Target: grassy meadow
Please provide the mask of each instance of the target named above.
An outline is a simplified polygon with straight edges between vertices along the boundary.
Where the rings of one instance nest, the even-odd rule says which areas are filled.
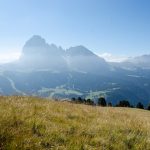
[[[105,107],[92,106],[80,104],[75,104],[68,102],[64,101],[60,101],[48,100],[32,97],[24,97],[15,96],[11,97],[0,97],[0,150],[131,150],[150,150],[150,111],[142,110],[133,108]]]

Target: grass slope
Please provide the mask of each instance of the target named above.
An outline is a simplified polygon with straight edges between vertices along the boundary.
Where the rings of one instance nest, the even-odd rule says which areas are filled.
[[[130,149],[141,150],[150,150],[150,112],[145,110],[132,109],[128,108],[107,108],[77,104],[67,102],[51,101],[30,97],[0,97],[0,150],[25,150],[41,150],[45,149],[60,150],[106,150],[126,150]]]

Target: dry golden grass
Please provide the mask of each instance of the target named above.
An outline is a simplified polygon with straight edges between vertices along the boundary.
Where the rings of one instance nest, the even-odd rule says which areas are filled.
[[[130,150],[128,149],[137,150],[150,150],[150,111],[127,108],[113,108],[107,107],[105,108],[101,107],[91,106],[80,104],[75,104],[67,102],[52,101],[37,98],[29,97],[19,97],[0,97],[0,149],[7,150],[44,150],[42,149],[49,150],[102,150]]]

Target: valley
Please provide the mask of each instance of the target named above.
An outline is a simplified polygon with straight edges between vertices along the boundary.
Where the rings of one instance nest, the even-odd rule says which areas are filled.
[[[79,97],[79,96],[87,98],[96,99],[101,96],[105,96],[107,100],[115,104],[120,100],[126,99],[130,101],[134,105],[140,101],[145,105],[149,104],[150,100],[150,69],[145,67],[145,63],[149,64],[148,63],[148,55],[142,56],[137,58],[131,59],[121,63],[113,63],[107,62],[83,46],[72,47],[66,50],[53,44],[48,44],[42,37],[35,35],[25,43],[19,60],[1,65],[0,68],[1,75],[0,76],[0,95],[27,95],[44,97],[59,98],[57,99],[66,98]]]

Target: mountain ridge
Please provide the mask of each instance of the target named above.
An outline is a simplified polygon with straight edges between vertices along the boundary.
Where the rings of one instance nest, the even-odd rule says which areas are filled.
[[[125,64],[121,63],[113,64],[107,62],[83,46],[72,47],[66,50],[51,44],[49,45],[44,39],[39,36],[34,36],[28,40],[23,48],[23,53],[18,61],[11,63],[1,65],[0,70],[1,70],[0,79],[0,95],[30,95],[46,97],[61,98],[69,98],[76,97],[80,96],[84,98],[91,98],[95,100],[100,96],[105,96],[107,100],[113,102],[111,103],[116,103],[120,100],[124,99],[128,99],[132,104],[136,104],[139,101],[143,102],[144,106],[150,102],[150,91],[148,90],[150,87],[150,69],[146,69],[129,62]]]

